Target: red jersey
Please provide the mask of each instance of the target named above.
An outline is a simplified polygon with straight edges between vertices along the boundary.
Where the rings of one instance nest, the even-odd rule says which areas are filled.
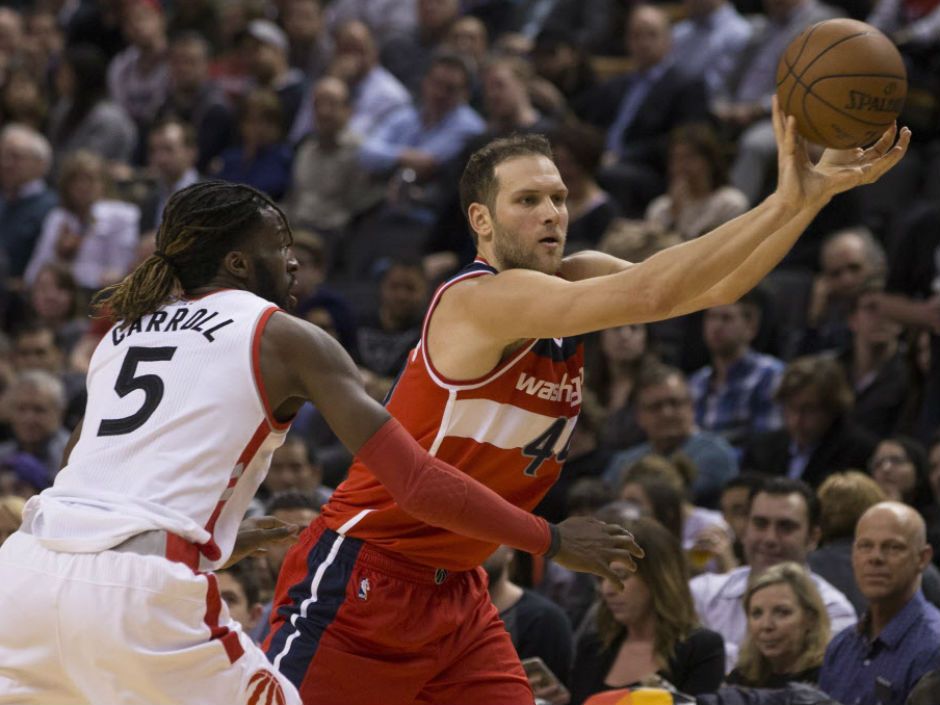
[[[576,338],[528,340],[485,377],[469,381],[451,381],[436,370],[425,345],[429,322],[444,290],[456,283],[472,277],[496,275],[496,269],[479,259],[438,288],[424,320],[422,338],[408,356],[408,360],[385,406],[429,453],[458,468],[522,509],[532,510],[558,478],[581,406],[583,375],[583,344]],[[480,565],[496,546],[420,522],[402,511],[372,473],[357,459],[350,470],[349,475],[322,509],[322,516],[330,529],[408,556],[410,560],[436,568],[467,570]]]

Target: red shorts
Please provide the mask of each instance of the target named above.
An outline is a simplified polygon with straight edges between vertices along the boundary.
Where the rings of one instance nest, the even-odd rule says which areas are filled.
[[[318,520],[305,530],[286,558],[279,576],[272,613],[272,629],[263,647],[270,660],[298,689],[305,705],[533,705],[533,695],[509,636],[489,598],[484,570],[451,573],[410,562],[406,558],[332,531]]]

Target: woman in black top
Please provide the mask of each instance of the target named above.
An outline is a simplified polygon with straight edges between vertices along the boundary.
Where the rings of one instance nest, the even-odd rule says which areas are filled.
[[[699,627],[688,585],[688,571],[678,540],[655,520],[643,518],[623,523],[650,557],[638,562],[637,572],[631,575],[615,562],[614,569],[622,568],[625,587],[622,592],[606,580],[600,583],[596,628],[588,630],[578,641],[574,668],[571,679],[572,705],[578,705],[591,695],[604,690],[622,688],[661,677],[683,692],[691,695],[712,692],[718,688],[724,674],[724,649],[722,637],[716,633]]]
[[[727,678],[729,684],[766,688],[781,688],[792,682],[816,683],[830,636],[829,619],[823,602],[814,582],[803,567],[793,562],[785,562],[771,567],[754,580],[745,594],[744,605],[748,622],[747,637],[741,649],[736,667]]]

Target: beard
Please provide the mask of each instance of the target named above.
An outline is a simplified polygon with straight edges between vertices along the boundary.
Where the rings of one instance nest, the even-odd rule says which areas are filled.
[[[494,252],[501,270],[516,269],[525,269],[539,271],[546,274],[553,275],[560,269],[563,256],[563,240],[558,248],[556,254],[552,256],[551,264],[546,266],[543,259],[539,259],[537,249],[527,249],[520,243],[519,239],[508,230],[503,228],[494,222]]]
[[[288,293],[289,287],[283,287],[279,286],[276,278],[273,273],[260,262],[255,260],[255,282],[254,293],[259,296],[274,303],[280,307],[289,310],[292,302]]]

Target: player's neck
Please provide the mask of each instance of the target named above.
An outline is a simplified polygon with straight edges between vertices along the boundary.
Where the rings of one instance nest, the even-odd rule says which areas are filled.
[[[206,284],[185,291],[186,297],[197,297],[212,293],[219,290],[228,289],[248,290],[243,282],[233,277],[222,274],[219,274]]]

